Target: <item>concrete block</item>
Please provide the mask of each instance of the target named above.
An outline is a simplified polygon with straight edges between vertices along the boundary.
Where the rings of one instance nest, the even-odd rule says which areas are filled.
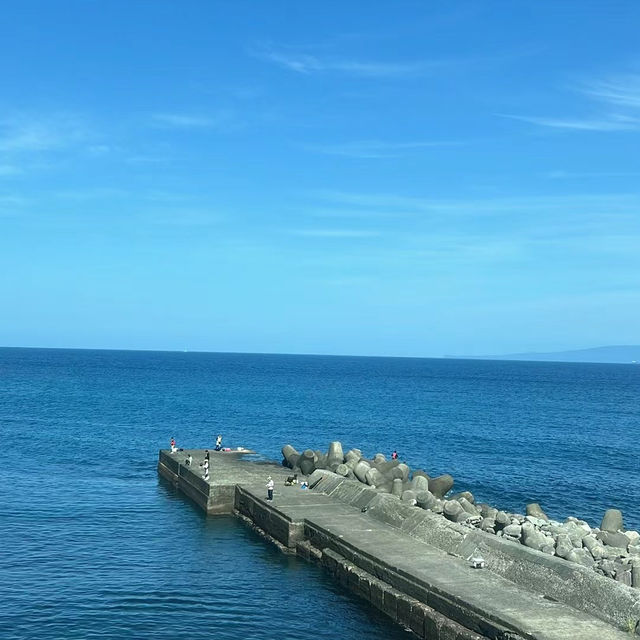
[[[411,606],[410,621],[408,627],[420,638],[424,638],[425,616],[427,606],[420,602],[414,601]]]
[[[402,594],[399,594],[396,600],[397,604],[397,622],[406,628],[410,628],[411,621],[412,599]]]
[[[377,580],[371,580],[370,585],[370,601],[372,605],[381,611],[384,611],[384,588],[383,583]]]
[[[385,585],[383,589],[384,590],[383,597],[383,611],[390,617],[395,621],[397,621],[397,592],[392,588],[386,585]]]

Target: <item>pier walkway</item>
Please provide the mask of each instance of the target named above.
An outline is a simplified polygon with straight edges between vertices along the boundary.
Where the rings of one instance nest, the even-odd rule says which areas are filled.
[[[159,473],[174,483],[209,513],[237,513],[262,533],[285,548],[321,563],[346,587],[365,599],[420,637],[432,640],[479,640],[483,638],[498,640],[627,640],[630,635],[590,614],[526,589],[486,569],[473,569],[464,558],[452,555],[412,537],[362,511],[359,506],[345,503],[322,492],[320,482],[317,490],[301,490],[299,486],[284,487],[284,479],[291,472],[278,465],[242,460],[235,456],[211,453],[210,480],[205,484],[198,466],[203,456],[203,451],[191,451],[194,459],[191,468],[183,466],[186,452],[171,453],[160,452]],[[266,478],[270,474],[277,485],[273,501],[266,501]]]

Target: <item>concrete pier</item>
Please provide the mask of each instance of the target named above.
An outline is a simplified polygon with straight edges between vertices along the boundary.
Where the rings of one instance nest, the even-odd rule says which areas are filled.
[[[630,638],[625,630],[640,617],[640,592],[579,567],[568,570],[567,564],[539,552],[513,545],[504,548],[492,537],[434,517],[428,512],[408,505],[327,471],[317,471],[309,478],[311,490],[283,486],[290,471],[276,464],[262,463],[211,452],[209,482],[202,480],[203,450],[176,452],[161,451],[157,470],[209,514],[236,514],[283,550],[296,553],[325,567],[340,583],[422,638],[433,640],[610,640]],[[481,553],[488,563],[485,569],[473,569],[466,557]],[[266,501],[266,479],[269,474],[275,481],[274,501]],[[193,457],[191,468],[183,464],[189,452]]]

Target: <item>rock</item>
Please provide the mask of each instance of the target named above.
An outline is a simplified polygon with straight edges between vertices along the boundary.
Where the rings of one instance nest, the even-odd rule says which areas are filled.
[[[596,564],[605,576],[612,578],[614,578],[615,572],[615,566],[613,561],[609,560],[603,560]]]
[[[549,519],[538,503],[531,503],[526,505],[526,515],[535,517],[545,521],[549,521]]]
[[[386,462],[386,457],[384,454],[380,453],[376,453],[373,459],[374,464],[379,464],[385,462]]]
[[[496,517],[498,510],[495,508],[485,503],[480,504],[475,506],[480,507],[480,511],[481,515],[485,518],[489,518],[493,519]]]
[[[640,540],[640,533],[634,530],[629,530],[631,531],[626,531],[625,534],[628,538],[630,542],[630,544],[637,544]]]
[[[350,466],[356,467],[355,466],[362,457],[362,453],[359,450],[351,449],[344,456],[344,461]]]
[[[283,465],[292,468],[296,465],[300,457],[299,453],[292,445],[286,444],[282,449],[283,461]]]
[[[380,473],[380,471],[374,468],[370,468],[365,475],[365,479],[367,484],[375,487],[381,485],[383,485],[386,481],[385,477]]]
[[[430,477],[424,470],[414,470],[412,476],[413,474],[413,478],[420,476],[425,478],[429,481]]]
[[[437,498],[433,494],[427,490],[423,490],[416,493],[416,500],[418,506],[424,509],[431,509],[436,506],[437,502]]]
[[[574,549],[570,553],[571,561],[576,562],[584,566],[591,568],[595,567],[595,562],[592,557],[588,550],[583,548],[579,549]]]
[[[539,528],[543,527],[548,524],[547,523],[544,519],[533,516],[527,515],[525,518],[525,520],[531,523],[535,526]]]
[[[380,492],[378,493],[383,493],[390,494],[392,490],[392,483],[390,482],[383,482],[383,483],[375,486],[376,491]]]
[[[624,531],[623,518],[622,512],[617,509],[608,509],[605,513],[600,528],[601,530],[613,533],[620,531]]]
[[[397,478],[392,480],[392,488],[391,493],[400,498],[403,492],[403,482],[401,479]]]
[[[627,557],[627,549],[622,547],[604,546],[603,549],[605,558],[613,560],[623,557]]]
[[[584,549],[585,548],[589,551],[594,560],[598,561],[604,558],[606,554],[603,546],[600,542],[595,536],[591,534],[586,536],[583,540]]]
[[[298,465],[303,475],[310,475],[316,468],[316,459],[315,452],[310,449],[306,449],[301,455],[298,461]]]
[[[481,523],[480,528],[484,531],[488,533],[495,534],[495,520],[492,518],[484,517]]]
[[[480,515],[479,510],[475,506],[464,497],[461,497],[456,500],[469,515]]]
[[[373,466],[386,475],[391,475],[390,473],[393,468],[397,467],[401,463],[397,460],[392,460],[388,461],[385,461],[377,463],[375,461]]]
[[[495,517],[495,524],[496,530],[500,530],[511,523],[511,518],[506,512],[502,511],[498,511]]]
[[[454,483],[454,479],[450,474],[445,474],[429,480],[429,491],[439,498],[443,498],[451,489]]]
[[[444,516],[449,520],[456,522],[460,522],[466,520],[468,514],[462,507],[458,501],[448,500],[444,502],[443,509]]]
[[[366,483],[366,474],[371,468],[369,463],[361,459],[357,464],[354,469],[354,473],[357,479],[362,483]]]
[[[575,548],[582,548],[583,544],[581,540],[589,534],[585,530],[578,525],[575,521],[567,521],[563,526],[563,532],[568,535],[572,543]]]
[[[411,490],[407,490],[402,492],[401,499],[404,502],[408,502],[415,505],[416,503],[416,492]]]
[[[424,491],[429,491],[429,480],[423,476],[416,476],[415,473],[411,483],[411,488],[417,492]]]
[[[462,497],[466,499],[469,503],[474,504],[475,504],[475,499],[472,493],[468,491],[463,491],[450,496],[450,498],[448,499],[457,500]]]
[[[399,463],[397,466],[391,469],[390,474],[393,479],[399,479],[403,481],[404,482],[405,480],[404,473],[403,469],[399,469],[400,465]]]
[[[633,556],[640,556],[640,543],[635,543],[637,544],[633,544],[629,545],[628,549],[628,553]]]
[[[345,477],[347,477],[349,473],[349,468],[346,464],[342,463],[336,466],[335,473],[338,475]]]
[[[530,548],[538,550],[542,550],[542,548],[548,544],[546,536],[541,532],[539,531],[530,523],[525,522],[522,527],[522,541],[524,545]]]
[[[640,559],[631,559],[632,577],[632,586],[636,588],[640,588]]]
[[[632,586],[632,567],[628,565],[624,564],[615,563],[614,567],[614,574],[615,580],[624,584],[628,586]]]
[[[598,533],[596,537],[608,546],[624,548],[625,552],[628,548],[630,541],[628,537],[624,533],[620,532],[613,533],[605,530]]]
[[[320,451],[314,451],[315,455],[315,465],[316,469],[324,469],[329,468],[327,458],[327,454]]]
[[[559,534],[556,541],[555,550],[555,555],[562,558],[566,559],[574,548],[568,535],[566,534]]]
[[[520,539],[522,531],[522,527],[518,524],[510,524],[505,526],[502,533],[506,536],[512,537],[516,539]]]
[[[394,469],[395,470],[393,471],[398,470],[402,472],[402,477],[403,481],[407,481],[409,478],[410,473],[410,469],[409,466],[403,463],[399,463]]]
[[[332,464],[336,466],[344,462],[344,455],[342,446],[341,442],[337,441],[332,441],[329,445],[327,456],[327,465],[331,468]]]

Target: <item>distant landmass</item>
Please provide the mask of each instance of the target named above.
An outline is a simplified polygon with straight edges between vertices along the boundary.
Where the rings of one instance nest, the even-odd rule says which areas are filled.
[[[498,355],[472,356],[445,356],[447,357],[476,359],[503,360],[546,361],[608,363],[627,363],[640,364],[640,345],[612,345],[584,349],[552,352],[534,352]]]

